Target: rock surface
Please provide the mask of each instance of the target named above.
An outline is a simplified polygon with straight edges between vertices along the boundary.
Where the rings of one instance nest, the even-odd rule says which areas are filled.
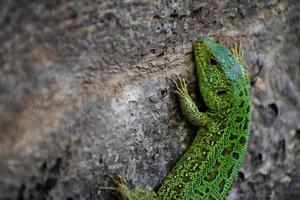
[[[233,200],[286,200],[300,199],[300,18],[300,1],[282,1],[273,0],[257,1],[183,1],[155,1],[148,0],[128,1],[21,1],[13,0],[0,2],[0,186],[0,199],[113,199],[108,192],[100,191],[98,187],[113,186],[109,176],[116,173],[126,178],[130,187],[140,187],[156,190],[168,171],[192,141],[196,129],[186,122],[180,112],[171,81],[176,73],[188,80],[190,90],[197,99],[194,64],[192,54],[192,45],[198,36],[208,36],[228,45],[241,40],[247,67],[252,79],[253,119],[249,149],[238,179],[228,199]]]

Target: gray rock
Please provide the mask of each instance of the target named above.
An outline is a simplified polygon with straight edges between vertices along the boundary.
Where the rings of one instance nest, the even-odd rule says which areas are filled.
[[[141,1],[74,1],[70,2],[52,1],[13,1],[0,2],[0,186],[0,199],[113,199],[112,194],[98,189],[102,187],[112,187],[113,183],[109,177],[116,173],[127,179],[129,187],[139,187],[156,190],[168,172],[188,147],[197,129],[186,122],[179,110],[172,83],[175,73],[187,79],[190,91],[199,102],[199,108],[203,107],[196,87],[192,45],[198,36],[209,36],[229,46],[236,41],[241,41],[247,67],[252,79],[253,120],[248,153],[235,185],[228,199],[232,200],[269,199],[275,200],[300,199],[300,55],[300,1],[216,1],[198,2],[190,1],[154,2],[149,0]]]

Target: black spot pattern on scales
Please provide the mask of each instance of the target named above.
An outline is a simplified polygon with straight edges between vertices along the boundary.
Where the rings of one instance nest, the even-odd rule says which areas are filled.
[[[249,121],[248,118],[246,118],[244,123],[243,126],[243,130],[246,131],[248,130]]]
[[[239,123],[242,122],[243,118],[241,116],[237,116],[235,122]]]
[[[248,105],[246,109],[246,113],[250,112],[250,106]]]
[[[210,192],[210,188],[207,187],[205,190],[206,193],[209,193]]]
[[[218,186],[219,186],[219,193],[222,193],[225,185],[225,181],[226,180],[222,179]]]
[[[242,100],[239,106],[241,108],[244,106],[245,102]]]
[[[231,134],[229,139],[231,140],[235,140],[238,139],[238,135],[236,135],[233,133]]]
[[[244,95],[242,90],[241,92],[240,90],[239,97],[242,97]]]
[[[246,143],[246,140],[242,135],[239,140],[239,143],[243,145]]]
[[[210,195],[208,199],[209,200],[215,200],[215,198],[214,197]]]
[[[206,176],[204,180],[208,181],[209,182],[213,181],[216,177],[216,176],[218,173],[218,169],[216,166],[215,169],[214,167],[212,171],[211,169],[211,172]]]
[[[184,183],[188,182],[192,179],[188,176],[184,176],[182,179]]]
[[[232,165],[227,171],[227,177],[230,177],[232,173],[233,167]]]
[[[249,95],[249,91],[247,90],[250,90],[246,87],[245,86],[244,91],[247,97]]]
[[[233,152],[232,155],[237,161],[239,158],[239,153],[235,152]]]

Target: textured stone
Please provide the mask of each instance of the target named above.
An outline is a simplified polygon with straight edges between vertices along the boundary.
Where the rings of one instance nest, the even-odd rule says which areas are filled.
[[[0,199],[112,199],[108,192],[100,191],[99,187],[114,186],[109,176],[116,173],[126,178],[130,187],[157,189],[168,171],[186,149],[194,136],[196,129],[186,122],[180,112],[171,81],[175,74],[186,78],[190,89],[202,105],[196,86],[194,65],[191,46],[198,36],[209,36],[230,46],[236,41],[241,41],[248,70],[252,79],[253,119],[249,149],[238,179],[228,199],[232,200],[269,199],[300,199],[300,59],[300,2],[294,1],[192,1],[80,1],[65,2],[57,1],[12,1],[0,2],[0,186]]]

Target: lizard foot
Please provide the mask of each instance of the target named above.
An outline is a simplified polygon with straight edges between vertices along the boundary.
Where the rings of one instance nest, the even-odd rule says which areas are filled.
[[[117,197],[117,199],[122,200],[126,200],[128,199],[128,195],[129,189],[127,188],[126,181],[124,178],[116,174],[112,175],[114,176],[109,176],[109,178],[113,181],[116,186],[117,187],[99,187],[98,189],[100,190],[111,191],[113,195]]]
[[[113,193],[112,194],[116,196],[118,200],[157,200],[157,195],[154,191],[150,191],[145,189],[135,188],[137,189],[130,189],[127,187],[126,180],[120,176],[118,175],[114,175],[114,177],[110,177],[112,180],[116,185],[116,187],[102,187],[98,189],[102,190],[106,190],[113,191]]]
[[[185,80],[177,75],[176,74],[177,81],[172,80],[174,81],[173,82],[175,86],[176,90],[173,92],[180,96],[184,96],[188,95],[187,85]]]
[[[233,47],[231,49],[232,55],[238,63],[242,66],[243,66],[243,60],[244,58],[242,50],[241,52],[241,47],[240,43],[235,43]]]

